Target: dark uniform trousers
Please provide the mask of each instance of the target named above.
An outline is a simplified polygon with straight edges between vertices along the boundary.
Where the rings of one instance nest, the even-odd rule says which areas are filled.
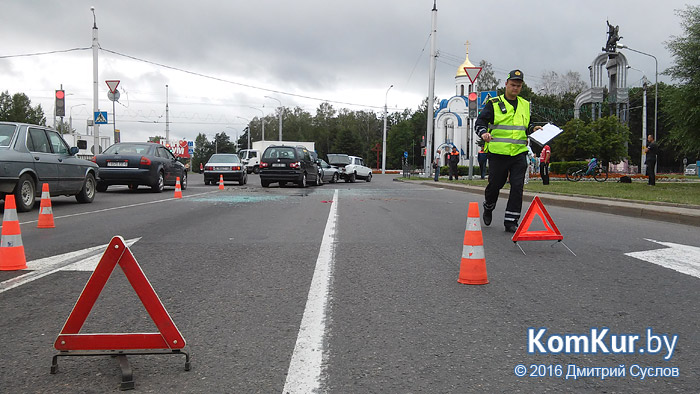
[[[506,181],[510,180],[510,192],[505,214],[504,224],[512,223],[517,225],[520,215],[522,207],[522,198],[525,174],[528,168],[527,155],[527,151],[515,156],[502,155],[491,153],[488,154],[489,167],[489,182],[485,191],[485,209],[491,210],[495,208],[499,195],[500,189],[505,185]]]

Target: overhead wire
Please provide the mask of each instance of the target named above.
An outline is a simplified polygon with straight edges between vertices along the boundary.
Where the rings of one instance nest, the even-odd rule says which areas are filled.
[[[84,48],[75,48],[63,50],[57,50],[44,52],[40,52],[24,54],[2,55],[0,55],[0,59],[10,58],[27,57],[45,55],[60,53],[64,53],[76,51],[88,50],[92,49],[89,46]]]

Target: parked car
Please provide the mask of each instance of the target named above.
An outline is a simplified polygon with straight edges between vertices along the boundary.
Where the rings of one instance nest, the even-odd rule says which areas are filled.
[[[96,182],[99,172],[98,166],[87,160],[79,159],[76,155],[80,149],[76,147],[70,147],[57,131],[44,126],[10,122],[0,122],[0,194],[0,198],[4,199],[5,195],[14,194],[18,211],[28,211],[32,209],[37,199],[41,195],[43,183],[49,183],[50,196],[67,195],[74,195],[79,203],[90,203],[94,199]]]
[[[319,170],[321,174],[321,179],[325,182],[335,183],[339,181],[340,175],[338,167],[330,165],[324,160],[320,159]]]
[[[689,164],[685,169],[685,175],[693,176],[697,176],[698,174],[698,168],[697,164]]]
[[[265,149],[260,161],[260,171],[261,185],[268,188],[271,183],[277,182],[281,187],[290,182],[295,183],[302,187],[306,187],[310,181],[320,186],[320,178],[318,175],[318,165],[313,161],[309,150],[302,146],[294,146],[274,145]]]
[[[243,185],[247,183],[247,173],[244,165],[237,154],[215,154],[210,157],[208,162],[204,166],[204,181],[205,185],[211,184],[216,185],[222,175],[224,181],[238,181],[239,185]]]
[[[340,176],[345,182],[355,182],[357,178],[363,179],[367,182],[370,182],[372,177],[372,170],[368,167],[365,166],[364,161],[361,157],[354,156],[350,156],[346,154],[328,154],[328,161],[330,164],[338,167]]]
[[[149,186],[155,192],[162,192],[165,186],[175,186],[177,177],[180,177],[181,189],[185,190],[187,186],[187,171],[184,165],[178,161],[172,153],[162,145],[154,143],[138,142],[114,143],[102,153],[93,157],[93,161],[100,167],[100,179],[97,184],[97,190],[104,193],[110,185],[128,185],[129,189],[136,190],[139,185]]]

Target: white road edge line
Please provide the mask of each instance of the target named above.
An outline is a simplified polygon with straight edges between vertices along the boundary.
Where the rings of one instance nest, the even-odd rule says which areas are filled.
[[[330,282],[334,260],[334,255],[336,242],[338,194],[338,189],[335,189],[331,207],[322,240],[316,265],[298,335],[288,371],[283,393],[307,393],[318,392],[321,384],[323,365],[323,344],[326,331],[326,315],[330,290]]]

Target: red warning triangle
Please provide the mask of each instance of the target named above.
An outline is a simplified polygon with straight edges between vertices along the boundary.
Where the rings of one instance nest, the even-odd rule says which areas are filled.
[[[544,206],[538,196],[535,196],[525,215],[523,220],[512,238],[512,242],[523,241],[558,240],[559,241],[563,239],[562,235]],[[529,228],[532,222],[535,217],[540,217],[545,226],[546,230],[533,231],[529,231]]]
[[[96,268],[87,283],[54,344],[55,348],[60,351],[77,350],[114,350],[137,349],[182,349],[185,345],[185,341],[169,315],[131,252],[121,236],[115,236],[111,241]],[[83,334],[79,332],[106,283],[118,263],[159,331],[155,333],[113,333]]]

